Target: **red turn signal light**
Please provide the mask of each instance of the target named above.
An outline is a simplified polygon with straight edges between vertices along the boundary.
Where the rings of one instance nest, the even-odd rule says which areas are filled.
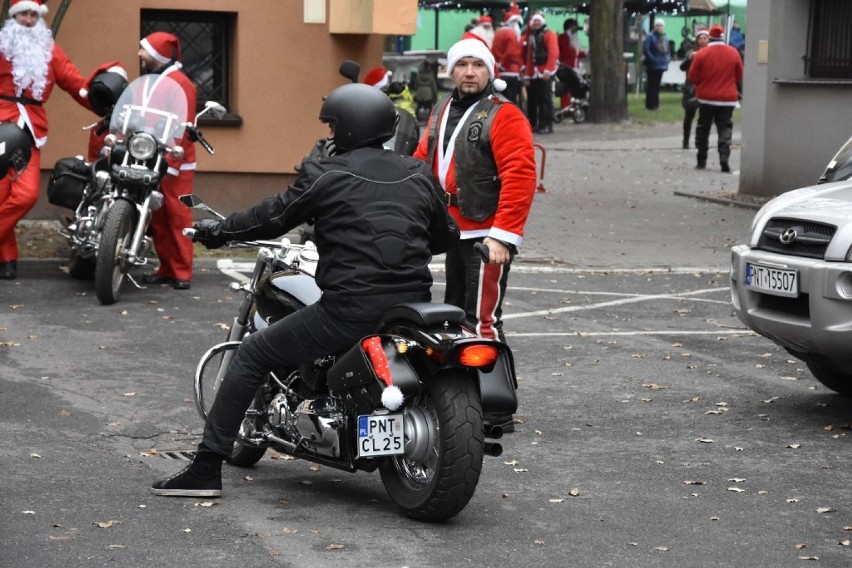
[[[461,365],[472,367],[485,367],[493,364],[497,359],[499,352],[494,346],[481,344],[476,344],[462,347],[458,353],[458,360]]]

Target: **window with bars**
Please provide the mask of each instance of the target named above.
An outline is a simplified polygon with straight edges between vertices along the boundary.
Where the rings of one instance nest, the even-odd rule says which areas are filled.
[[[811,0],[808,51],[805,61],[806,65],[805,72],[808,77],[826,79],[852,79],[852,3],[847,0]]]
[[[230,93],[231,53],[232,37],[236,17],[234,13],[174,10],[141,10],[141,38],[155,31],[169,32],[177,36],[181,44],[181,56],[182,70],[193,82],[197,88],[197,110],[201,110],[207,101],[215,101],[223,104],[229,111],[225,118],[216,122],[240,120],[231,107]]]

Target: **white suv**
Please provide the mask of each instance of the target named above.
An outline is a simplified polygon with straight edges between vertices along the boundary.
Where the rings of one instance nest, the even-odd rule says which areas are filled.
[[[756,215],[752,224],[749,243],[732,248],[731,273],[731,298],[738,317],[751,329],[775,342],[805,362],[816,378],[829,389],[846,396],[852,396],[852,184],[850,168],[852,161],[852,137],[831,162],[817,185],[788,192],[768,202]]]

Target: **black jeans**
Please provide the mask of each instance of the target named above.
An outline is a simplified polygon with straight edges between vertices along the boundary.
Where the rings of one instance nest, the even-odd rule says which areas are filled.
[[[482,337],[496,339],[505,342],[502,326],[502,303],[506,290],[510,265],[484,264],[478,253],[473,249],[473,245],[484,239],[463,239],[446,253],[446,280],[445,303],[457,306],[465,310],[468,327]]]
[[[683,143],[685,147],[689,142],[692,126],[697,110],[697,108],[693,107],[684,107],[683,134]]]
[[[651,69],[646,67],[647,80],[646,84],[645,105],[648,110],[655,110],[659,108],[659,96],[661,81],[664,71],[662,70]]]
[[[696,147],[698,151],[697,160],[699,164],[706,164],[709,147],[709,139],[711,127],[715,123],[718,136],[718,148],[720,163],[728,163],[731,150],[731,145],[733,125],[733,106],[721,106],[706,104],[700,105],[696,130]]]
[[[531,79],[528,90],[527,111],[528,120],[534,129],[540,129],[547,128],[552,126],[553,112],[553,96],[552,79],[541,79]]]
[[[260,331],[246,337],[229,367],[208,415],[203,434],[203,446],[224,457],[229,457],[245,413],[266,376],[270,371],[293,366],[330,354],[346,350],[362,338],[375,331],[381,313],[376,313],[376,321],[344,321],[335,318],[326,311],[321,304],[313,304],[298,311]]]

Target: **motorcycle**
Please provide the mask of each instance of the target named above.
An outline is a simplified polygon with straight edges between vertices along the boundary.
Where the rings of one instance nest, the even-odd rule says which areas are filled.
[[[222,105],[209,100],[193,122],[186,122],[188,112],[185,94],[177,82],[167,76],[145,74],[126,86],[112,110],[101,156],[90,164],[81,157],[61,159],[55,167],[48,188],[48,196],[51,203],[71,208],[75,214],[65,218],[65,226],[60,232],[68,241],[70,252],[68,264],[70,276],[80,279],[94,279],[96,296],[102,304],[109,305],[118,301],[124,280],[129,280],[138,288],[143,288],[130,273],[132,268],[146,266],[152,246],[148,231],[152,213],[162,206],[163,197],[159,186],[168,169],[167,157],[180,158],[184,152],[180,144],[185,130],[211,154],[215,152],[198,129],[198,118],[207,114],[221,118],[226,111]]]
[[[426,522],[442,522],[458,514],[473,497],[485,456],[500,456],[503,447],[496,440],[504,434],[500,426],[484,426],[483,413],[514,413],[517,407],[516,382],[511,351],[503,342],[480,338],[464,327],[464,311],[454,306],[427,302],[397,305],[386,312],[376,332],[342,353],[336,353],[296,367],[270,372],[245,415],[229,463],[239,467],[254,466],[268,449],[348,472],[378,470],[390,499],[409,517]],[[233,241],[227,246],[248,246],[258,248],[254,269],[247,283],[231,285],[244,296],[225,341],[210,348],[201,358],[194,376],[195,407],[203,419],[243,338],[318,300],[321,293],[313,278],[319,257],[313,242],[298,246],[285,239],[278,241]],[[220,216],[195,195],[181,196],[186,205]],[[183,232],[191,237],[195,230],[186,228]]]
[[[556,73],[557,80],[554,86],[554,94],[559,97],[571,93],[569,105],[554,110],[553,120],[556,124],[561,123],[566,116],[570,116],[576,124],[585,122],[590,100],[590,78],[588,74],[582,74],[564,64],[560,64]]]

